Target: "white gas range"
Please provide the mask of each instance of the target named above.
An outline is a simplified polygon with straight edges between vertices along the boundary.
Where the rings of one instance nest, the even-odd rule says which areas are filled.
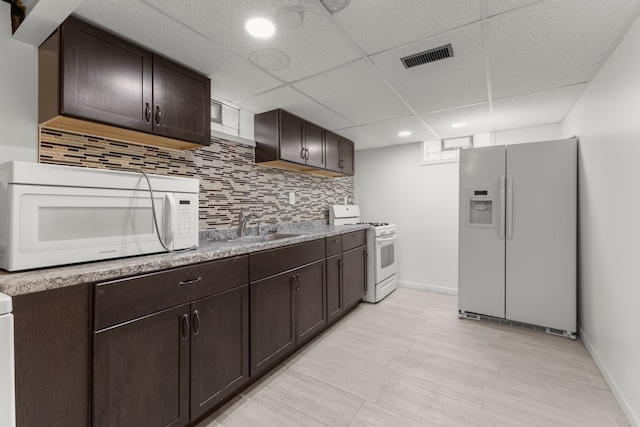
[[[359,205],[332,205],[330,209],[330,225],[366,224],[370,226],[367,230],[367,250],[368,254],[367,275],[367,292],[364,297],[363,301],[374,303],[378,302],[388,295],[397,288],[397,262],[395,254],[395,241],[397,237],[396,225],[387,223],[361,223]]]

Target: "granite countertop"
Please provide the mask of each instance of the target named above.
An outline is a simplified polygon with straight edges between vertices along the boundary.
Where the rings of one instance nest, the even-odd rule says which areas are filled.
[[[165,253],[116,259],[13,273],[0,271],[0,293],[14,296],[81,284],[104,281],[120,277],[131,276],[235,256],[289,245],[337,235],[368,228],[368,224],[335,226],[325,225],[311,227],[279,230],[280,233],[295,234],[297,236],[265,242],[253,243],[222,240],[201,240],[199,248],[195,250],[175,253]]]

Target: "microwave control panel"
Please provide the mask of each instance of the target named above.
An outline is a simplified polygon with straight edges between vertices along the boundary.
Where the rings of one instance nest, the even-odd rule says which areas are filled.
[[[177,202],[177,223],[176,238],[182,238],[189,237],[195,233],[197,234],[198,225],[197,204],[192,201],[194,200],[180,198]]]

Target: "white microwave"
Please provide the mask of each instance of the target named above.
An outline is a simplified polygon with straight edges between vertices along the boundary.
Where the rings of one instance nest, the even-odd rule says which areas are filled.
[[[0,165],[0,268],[10,271],[14,271],[190,248],[198,246],[198,201],[199,179],[154,175],[148,175],[149,181],[140,173],[115,171],[23,162],[9,162]]]

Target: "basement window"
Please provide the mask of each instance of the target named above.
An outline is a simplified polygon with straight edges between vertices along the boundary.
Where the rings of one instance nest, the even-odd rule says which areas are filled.
[[[239,108],[238,108],[219,100],[213,99],[211,101],[211,130],[234,136],[239,136]]]
[[[464,137],[437,140],[423,141],[420,145],[420,165],[424,166],[429,165],[459,162],[459,153],[461,149],[486,146],[495,145],[495,141],[491,133],[483,133],[485,134],[472,135]]]

